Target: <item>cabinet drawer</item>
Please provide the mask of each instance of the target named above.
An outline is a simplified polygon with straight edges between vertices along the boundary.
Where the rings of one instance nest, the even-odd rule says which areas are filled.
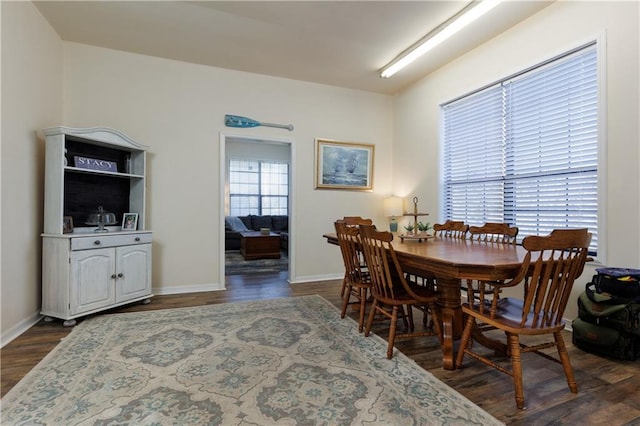
[[[133,234],[111,235],[95,235],[84,237],[76,237],[71,239],[71,251],[120,246],[152,243],[152,233],[135,233]]]

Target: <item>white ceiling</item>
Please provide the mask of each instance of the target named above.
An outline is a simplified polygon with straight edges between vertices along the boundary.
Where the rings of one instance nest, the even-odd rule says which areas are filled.
[[[398,54],[466,6],[468,1],[361,1],[47,1],[35,2],[36,6],[63,40],[194,63],[387,94],[393,94],[450,61],[501,33],[549,5],[552,1],[506,1],[406,69],[388,79],[379,78],[378,71]]]

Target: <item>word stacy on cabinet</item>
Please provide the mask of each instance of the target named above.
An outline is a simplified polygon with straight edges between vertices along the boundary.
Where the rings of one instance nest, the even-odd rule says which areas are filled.
[[[151,289],[152,232],[145,228],[145,195],[146,147],[115,130],[106,128],[81,128],[56,127],[43,130],[46,142],[44,230],[43,241],[42,313],[47,321],[57,318],[64,320],[64,326],[74,326],[77,318],[121,305],[136,302],[149,303],[152,296]]]

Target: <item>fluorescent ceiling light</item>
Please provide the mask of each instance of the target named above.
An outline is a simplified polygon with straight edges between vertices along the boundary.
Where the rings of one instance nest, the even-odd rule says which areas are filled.
[[[398,56],[381,70],[380,76],[384,78],[388,78],[408,65],[477,19],[492,9],[503,0],[483,0],[479,2],[475,1],[464,9],[459,13],[434,31],[430,33],[414,45]]]

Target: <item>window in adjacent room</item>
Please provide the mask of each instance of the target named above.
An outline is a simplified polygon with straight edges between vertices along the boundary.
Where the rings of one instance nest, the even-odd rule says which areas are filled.
[[[288,183],[289,179],[288,164],[279,162],[253,160],[231,159],[229,167],[229,208],[231,216],[262,215],[288,215]]]
[[[598,243],[598,97],[597,51],[595,42],[491,86],[443,105],[443,216],[448,219],[462,220],[475,226],[488,222],[506,222],[519,228],[519,239],[528,235],[544,235],[557,228],[587,227],[593,234],[590,251],[596,255]]]

